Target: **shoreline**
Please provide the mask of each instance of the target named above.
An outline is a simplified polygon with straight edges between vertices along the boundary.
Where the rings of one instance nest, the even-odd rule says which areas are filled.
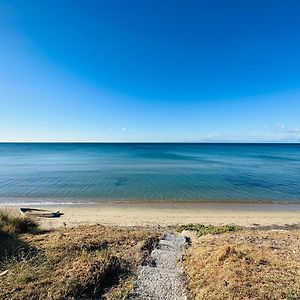
[[[37,218],[41,226],[45,228],[70,227],[89,224],[99,224],[115,226],[133,226],[156,227],[176,226],[180,224],[195,223],[200,223],[213,225],[232,224],[243,226],[263,226],[295,224],[300,222],[300,203],[267,203],[215,202],[180,202],[170,201],[166,202],[162,201],[141,201],[137,202],[133,201],[120,201],[116,202],[108,202],[96,204],[70,204],[48,205],[27,205],[33,208],[40,208],[55,211],[59,210],[65,214],[61,217],[56,219]],[[6,205],[0,204],[0,208],[6,209],[16,213],[22,205]]]
[[[92,206],[96,205],[125,204],[155,204],[159,205],[162,204],[188,204],[186,205],[194,204],[198,205],[207,204],[218,204],[222,205],[233,204],[258,204],[267,205],[271,204],[280,205],[300,205],[300,198],[296,200],[279,200],[251,199],[253,200],[245,199],[200,199],[145,199],[123,199],[115,198],[117,199],[97,198],[76,198],[76,201],[74,201],[74,197],[64,198],[31,197],[0,197],[0,206],[24,206],[28,205],[49,206],[79,205]]]

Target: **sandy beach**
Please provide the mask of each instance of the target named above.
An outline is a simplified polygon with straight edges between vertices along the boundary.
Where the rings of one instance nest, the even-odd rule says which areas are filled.
[[[215,225],[226,224],[235,224],[243,226],[264,225],[262,226],[293,224],[300,222],[300,204],[264,203],[232,203],[209,202],[205,203],[185,202],[115,202],[98,204],[82,205],[67,205],[35,206],[34,208],[48,209],[52,211],[60,211],[65,214],[59,218],[38,218],[41,225],[48,228],[56,228],[62,226],[72,227],[83,224],[96,224],[126,226],[144,226],[159,227],[170,226],[189,223],[199,223]],[[19,206],[3,206],[1,207],[18,213]]]

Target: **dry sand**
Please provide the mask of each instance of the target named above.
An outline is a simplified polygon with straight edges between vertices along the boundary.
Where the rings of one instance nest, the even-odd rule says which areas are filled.
[[[300,204],[259,203],[228,203],[212,202],[208,203],[182,202],[130,202],[114,202],[98,204],[82,205],[39,206],[34,208],[49,209],[53,211],[60,210],[65,215],[56,219],[39,218],[40,225],[47,228],[56,228],[62,226],[71,227],[82,224],[93,224],[97,223],[105,225],[132,226],[143,226],[160,227],[190,223],[201,223],[214,225],[227,224],[233,223],[238,225],[247,226],[252,226],[253,224],[264,225],[280,225],[300,223]],[[4,208],[17,212],[19,207],[13,206],[1,206]]]

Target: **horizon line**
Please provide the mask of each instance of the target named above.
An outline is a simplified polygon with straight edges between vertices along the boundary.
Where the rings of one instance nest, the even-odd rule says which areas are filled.
[[[0,144],[56,144],[84,144],[151,144],[206,144],[300,144],[300,141],[0,141]]]

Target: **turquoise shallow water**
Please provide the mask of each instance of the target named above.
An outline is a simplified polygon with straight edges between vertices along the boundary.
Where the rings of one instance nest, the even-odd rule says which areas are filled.
[[[23,203],[38,202],[47,204],[54,203],[94,203],[113,200],[169,200],[182,201],[186,200],[205,201],[215,200],[222,201],[275,201],[300,202],[300,144],[65,144],[61,143],[43,144],[14,144],[0,143],[0,203]]]

